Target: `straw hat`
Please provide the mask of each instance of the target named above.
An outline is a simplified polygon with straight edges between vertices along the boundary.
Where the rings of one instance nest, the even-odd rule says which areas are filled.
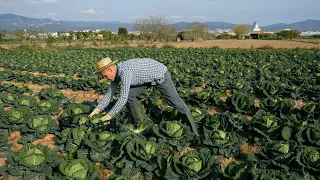
[[[97,64],[97,70],[93,73],[98,73],[114,64],[115,64],[119,61],[118,60],[112,61],[110,57],[106,57],[106,58],[100,60]]]

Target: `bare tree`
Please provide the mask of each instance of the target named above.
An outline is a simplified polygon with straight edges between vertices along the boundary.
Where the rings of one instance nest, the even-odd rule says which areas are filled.
[[[169,26],[169,21],[167,17],[158,15],[159,16],[152,16],[144,18],[140,18],[136,20],[135,25],[135,30],[140,31],[140,36],[145,39],[153,42],[154,41],[171,41],[175,40],[176,36],[177,30],[170,25]]]
[[[23,30],[18,30],[14,31],[14,34],[15,38],[20,39],[18,40],[23,40],[25,38],[26,34]]]
[[[249,30],[248,25],[244,24],[240,24],[236,25],[233,29],[233,32],[240,38],[242,38],[245,34],[249,33]]]
[[[206,39],[208,34],[207,30],[207,26],[204,24],[196,22],[192,23],[188,26],[185,36],[187,40],[188,39],[194,41],[200,41]]]

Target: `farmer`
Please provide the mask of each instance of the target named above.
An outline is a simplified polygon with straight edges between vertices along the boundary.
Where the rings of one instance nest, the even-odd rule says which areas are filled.
[[[105,121],[109,120],[114,116],[128,103],[129,108],[135,122],[140,122],[146,119],[146,115],[143,110],[143,106],[137,98],[144,91],[150,87],[154,87],[160,91],[166,98],[169,104],[175,107],[179,113],[180,113],[184,116],[183,120],[185,120],[192,129],[195,135],[199,136],[194,120],[188,108],[177,92],[171,78],[170,73],[165,65],[153,59],[146,58],[136,59],[131,59],[121,62],[113,61],[108,57],[101,60],[97,63],[97,71],[94,73],[100,73],[103,77],[112,81],[109,89],[95,109],[90,113],[89,118],[103,111],[109,104],[116,90],[117,85],[121,80],[121,86],[120,95],[117,101],[111,110],[104,116],[100,120]]]

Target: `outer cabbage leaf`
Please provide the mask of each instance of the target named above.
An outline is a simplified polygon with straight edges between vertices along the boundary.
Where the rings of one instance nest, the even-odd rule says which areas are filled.
[[[286,171],[289,171],[289,168],[292,166],[291,163],[294,162],[295,156],[295,152],[297,145],[295,141],[274,141],[272,142],[266,143],[264,147],[259,149],[258,155],[257,156],[260,168],[273,167],[281,168]]]
[[[236,93],[235,93],[230,97],[227,98],[227,102],[226,108],[231,110],[234,112],[236,112],[248,114],[252,114],[255,110],[254,104],[255,104],[254,100],[254,96],[250,94],[240,93],[242,92],[238,92]]]
[[[315,147],[309,146],[303,146],[299,147],[296,159],[298,163],[302,168],[302,171],[305,173],[310,172],[310,174],[318,175],[320,171],[320,149]]]
[[[251,125],[252,129],[258,134],[254,135],[257,140],[259,137],[259,141],[268,141],[278,138],[280,134],[281,136],[282,124],[281,119],[274,115],[261,109],[256,112],[256,113],[253,117],[253,119]],[[287,134],[286,137],[288,136]]]
[[[79,159],[71,159],[73,160],[69,160],[65,161],[59,165],[60,178],[64,180],[71,179],[76,179],[87,180],[85,179],[94,180],[99,179],[98,173],[97,173],[95,169],[88,164],[83,160]]]
[[[41,145],[39,144],[35,145],[31,144],[26,144],[17,152],[9,156],[6,157],[8,158],[7,167],[8,173],[14,176],[25,176],[29,174],[37,172],[39,176],[43,176],[50,177],[52,172],[52,167],[54,167],[58,164],[57,158],[57,154],[56,152],[51,150],[46,146]]]
[[[151,133],[152,133],[153,128],[154,124],[152,121],[144,121],[136,124],[121,124],[119,128],[120,132],[127,132],[131,133],[140,134],[146,136]]]
[[[204,149],[196,150],[192,150],[185,153],[180,157],[176,153],[173,157],[172,162],[173,163],[169,168],[171,169],[167,169],[165,177],[171,177],[174,175],[180,179],[208,179],[215,174],[220,172],[220,163],[217,157],[216,156],[212,156],[209,150],[210,149],[202,148]]]
[[[41,101],[37,103],[37,107],[36,111],[37,110],[39,114],[46,114],[57,115],[59,112],[59,108],[60,108],[62,104],[60,104],[57,100],[53,99],[48,99],[50,100],[41,100]]]
[[[19,96],[18,96],[16,101],[15,102],[15,107],[19,107],[17,108],[21,107],[26,106],[26,107],[35,108],[36,105],[36,101],[35,97],[31,96],[21,95]]]
[[[241,145],[247,140],[244,138],[239,136],[234,132],[229,132],[222,130],[216,129],[212,130],[204,128],[204,139],[203,144],[210,147],[210,149],[214,155],[222,155],[226,157],[236,156],[240,154],[241,150],[240,149]]]
[[[253,179],[258,180],[287,180],[289,176],[287,177],[286,173],[278,170],[268,169],[253,169],[252,173],[253,175]]]
[[[233,161],[228,164],[223,173],[223,176],[228,180],[237,180],[250,179],[251,175],[251,170],[252,170],[254,165],[250,162],[246,161],[241,162],[237,161]]]
[[[158,126],[154,126],[153,129],[154,134],[158,137],[157,140],[161,143],[168,143],[179,150],[181,150],[185,148],[190,145],[190,143],[194,136],[191,132],[188,126],[185,125],[178,121],[162,121]]]
[[[128,154],[130,158],[134,163],[135,168],[142,169],[145,171],[151,172],[155,170],[158,166],[157,161],[157,156],[162,152],[163,146],[162,144],[159,144],[154,141],[147,141],[140,139],[131,139],[126,145],[126,149]]]

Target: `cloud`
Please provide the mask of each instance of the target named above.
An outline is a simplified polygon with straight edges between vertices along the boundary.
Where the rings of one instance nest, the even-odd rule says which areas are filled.
[[[144,18],[146,17],[140,16],[132,16],[128,18],[131,20],[135,20]]]
[[[182,19],[184,17],[182,16],[170,16],[170,18],[177,19]]]
[[[48,16],[52,16],[50,17],[54,16],[58,16],[58,14],[56,13],[48,13]]]
[[[11,7],[16,5],[18,3],[14,2],[7,3],[5,2],[1,2],[0,0],[0,6],[3,7]]]
[[[58,2],[57,0],[41,0],[41,2],[46,3],[50,3],[54,4]]]
[[[192,16],[192,18],[197,19],[208,19],[208,17],[206,16]]]
[[[24,0],[24,3],[27,4],[36,4],[36,1],[34,0]]]
[[[84,14],[91,14],[89,15],[97,14],[97,13],[94,9],[90,8],[92,9],[84,10],[81,12]]]

